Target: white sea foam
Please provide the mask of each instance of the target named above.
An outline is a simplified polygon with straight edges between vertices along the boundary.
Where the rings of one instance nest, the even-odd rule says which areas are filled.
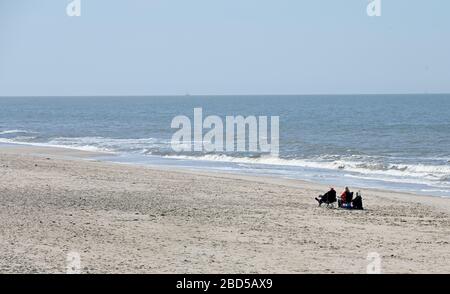
[[[23,133],[36,133],[34,132],[23,130],[13,129],[15,130],[8,130],[0,131],[0,135],[10,134]]]
[[[282,158],[265,155],[253,157],[232,156],[220,154],[192,155],[182,155],[172,154],[170,147],[170,141],[152,138],[130,138],[126,139],[98,137],[64,137],[54,138],[45,143],[37,142],[30,142],[33,137],[18,136],[14,139],[6,138],[0,138],[0,142],[25,144],[35,146],[44,146],[66,148],[88,151],[105,152],[114,152],[148,154],[169,158],[200,161],[237,163],[237,168],[250,168],[256,165],[274,166],[276,170],[285,167],[294,167],[344,172],[348,176],[358,177],[362,179],[374,179],[402,183],[445,184],[447,187],[450,180],[450,164],[441,163],[437,164],[403,164],[384,163],[382,157],[362,155],[354,155],[345,157],[331,154],[302,159],[298,158]],[[16,130],[9,130],[4,132],[19,134],[26,131]]]
[[[48,144],[57,145],[70,146],[74,147],[85,146],[91,146],[97,148],[101,150],[110,151],[122,152],[145,153],[152,148],[158,149],[163,146],[167,146],[168,142],[164,142],[153,138],[138,138],[126,139],[116,138],[94,137],[58,137],[60,138],[55,138],[49,141]]]
[[[73,146],[67,145],[62,145],[46,143],[26,142],[19,141],[11,139],[1,138],[0,139],[0,143],[15,144],[31,146],[40,147],[44,147],[63,148],[77,150],[83,151],[98,152],[113,152],[111,151],[106,149],[102,149],[94,146],[86,145]]]
[[[168,155],[164,157],[194,160],[201,160],[238,163],[243,164],[259,164],[279,166],[287,166],[345,171],[358,173],[368,175],[388,176],[400,178],[402,177],[419,178],[436,181],[446,181],[450,176],[450,165],[398,164],[387,164],[368,162],[340,160],[330,161],[323,161],[304,159],[287,159],[267,156],[263,156],[254,158],[248,157],[234,157],[226,155],[211,155],[196,156],[174,155]]]

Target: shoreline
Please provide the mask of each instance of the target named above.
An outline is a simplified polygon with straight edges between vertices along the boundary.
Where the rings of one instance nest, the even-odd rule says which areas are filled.
[[[199,172],[173,168],[163,168],[98,161],[93,153],[60,148],[28,147],[0,148],[0,223],[2,251],[0,261],[0,273],[65,273],[67,253],[73,252],[80,253],[82,273],[357,273],[366,273],[368,253],[376,252],[382,257],[382,273],[450,273],[450,202],[445,198],[362,188],[365,211],[318,208],[314,197],[326,191],[328,186],[305,181],[215,172]]]
[[[29,155],[42,157],[49,156],[55,156],[60,159],[80,161],[81,160],[102,163],[106,165],[135,167],[157,171],[164,170],[162,171],[202,176],[210,176],[214,175],[216,177],[251,181],[257,183],[269,183],[277,185],[283,185],[295,188],[301,188],[305,186],[312,185],[322,189],[322,194],[330,188],[330,184],[300,179],[295,179],[263,175],[253,175],[235,172],[228,172],[213,170],[202,171],[197,169],[191,169],[180,166],[172,166],[145,164],[129,162],[115,162],[98,158],[106,155],[111,156],[115,156],[119,154],[113,152],[84,150],[60,146],[56,147],[50,146],[36,146],[17,143],[0,143],[0,154],[7,152],[3,147],[7,145],[10,149],[9,153],[15,154],[18,152]],[[419,200],[423,203],[433,203],[433,199],[442,199],[450,202],[450,197],[444,196],[430,195],[422,194],[378,188],[366,188],[358,186],[351,186],[352,191],[364,191],[380,195],[385,194],[399,196],[405,200]],[[343,187],[335,187],[339,195]]]
[[[342,188],[337,185],[308,179],[297,178],[293,178],[282,176],[253,173],[254,174],[236,171],[224,171],[205,168],[205,172],[200,169],[203,167],[188,167],[180,165],[173,165],[152,163],[148,163],[128,161],[115,161],[111,159],[115,157],[119,158],[120,154],[112,151],[90,150],[86,150],[80,148],[65,146],[47,146],[46,144],[26,143],[0,142],[0,151],[4,146],[13,150],[16,148],[21,150],[25,153],[39,155],[38,153],[50,155],[59,155],[63,158],[80,159],[89,159],[107,163],[134,166],[145,168],[171,170],[179,172],[185,172],[201,174],[210,174],[212,173],[224,175],[231,175],[248,178],[258,178],[271,179],[282,182],[284,181],[303,182],[315,185],[322,186],[326,189],[332,186],[338,189]],[[450,196],[444,195],[431,194],[427,192],[411,191],[404,191],[400,189],[377,187],[371,187],[365,188],[364,186],[356,184],[357,185],[346,184],[352,186],[354,191],[365,190],[376,191],[380,193],[385,192],[389,192],[415,196],[436,197],[450,200]],[[208,160],[200,160],[200,162],[208,162]]]

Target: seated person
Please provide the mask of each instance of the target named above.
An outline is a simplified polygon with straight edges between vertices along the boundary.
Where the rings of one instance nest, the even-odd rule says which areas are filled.
[[[323,195],[321,195],[317,198],[314,199],[319,202],[319,206],[321,206],[322,203],[330,204],[336,202],[336,191],[333,189],[335,188],[330,188],[330,190],[326,193]]]
[[[359,191],[356,195],[355,199],[352,202],[352,207],[353,209],[362,210],[364,209],[363,206],[361,194]]]
[[[341,195],[341,199],[338,202],[338,206],[341,207],[347,208],[351,208],[351,204],[353,199],[353,192],[350,192],[349,188],[347,187],[345,187],[345,189]]]

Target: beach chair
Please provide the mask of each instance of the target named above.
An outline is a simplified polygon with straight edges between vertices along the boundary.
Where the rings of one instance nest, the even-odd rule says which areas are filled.
[[[346,196],[345,202],[341,200],[338,200],[338,207],[346,209],[352,209],[352,204],[354,192],[350,192],[348,196],[347,198]]]
[[[334,208],[334,206],[337,201],[336,197],[327,197],[324,200],[322,195],[320,195],[319,198],[314,198],[319,202],[319,206],[323,205],[321,204],[326,204],[326,208],[330,209],[333,208]]]

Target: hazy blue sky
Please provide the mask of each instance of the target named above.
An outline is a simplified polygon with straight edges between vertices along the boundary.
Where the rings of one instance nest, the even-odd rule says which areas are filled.
[[[103,0],[82,0],[82,17],[67,17],[66,7],[70,0],[0,0],[0,95],[113,95],[206,94],[266,94],[443,92],[450,93],[450,0],[382,0],[382,17],[369,17],[366,13],[367,0]]]

